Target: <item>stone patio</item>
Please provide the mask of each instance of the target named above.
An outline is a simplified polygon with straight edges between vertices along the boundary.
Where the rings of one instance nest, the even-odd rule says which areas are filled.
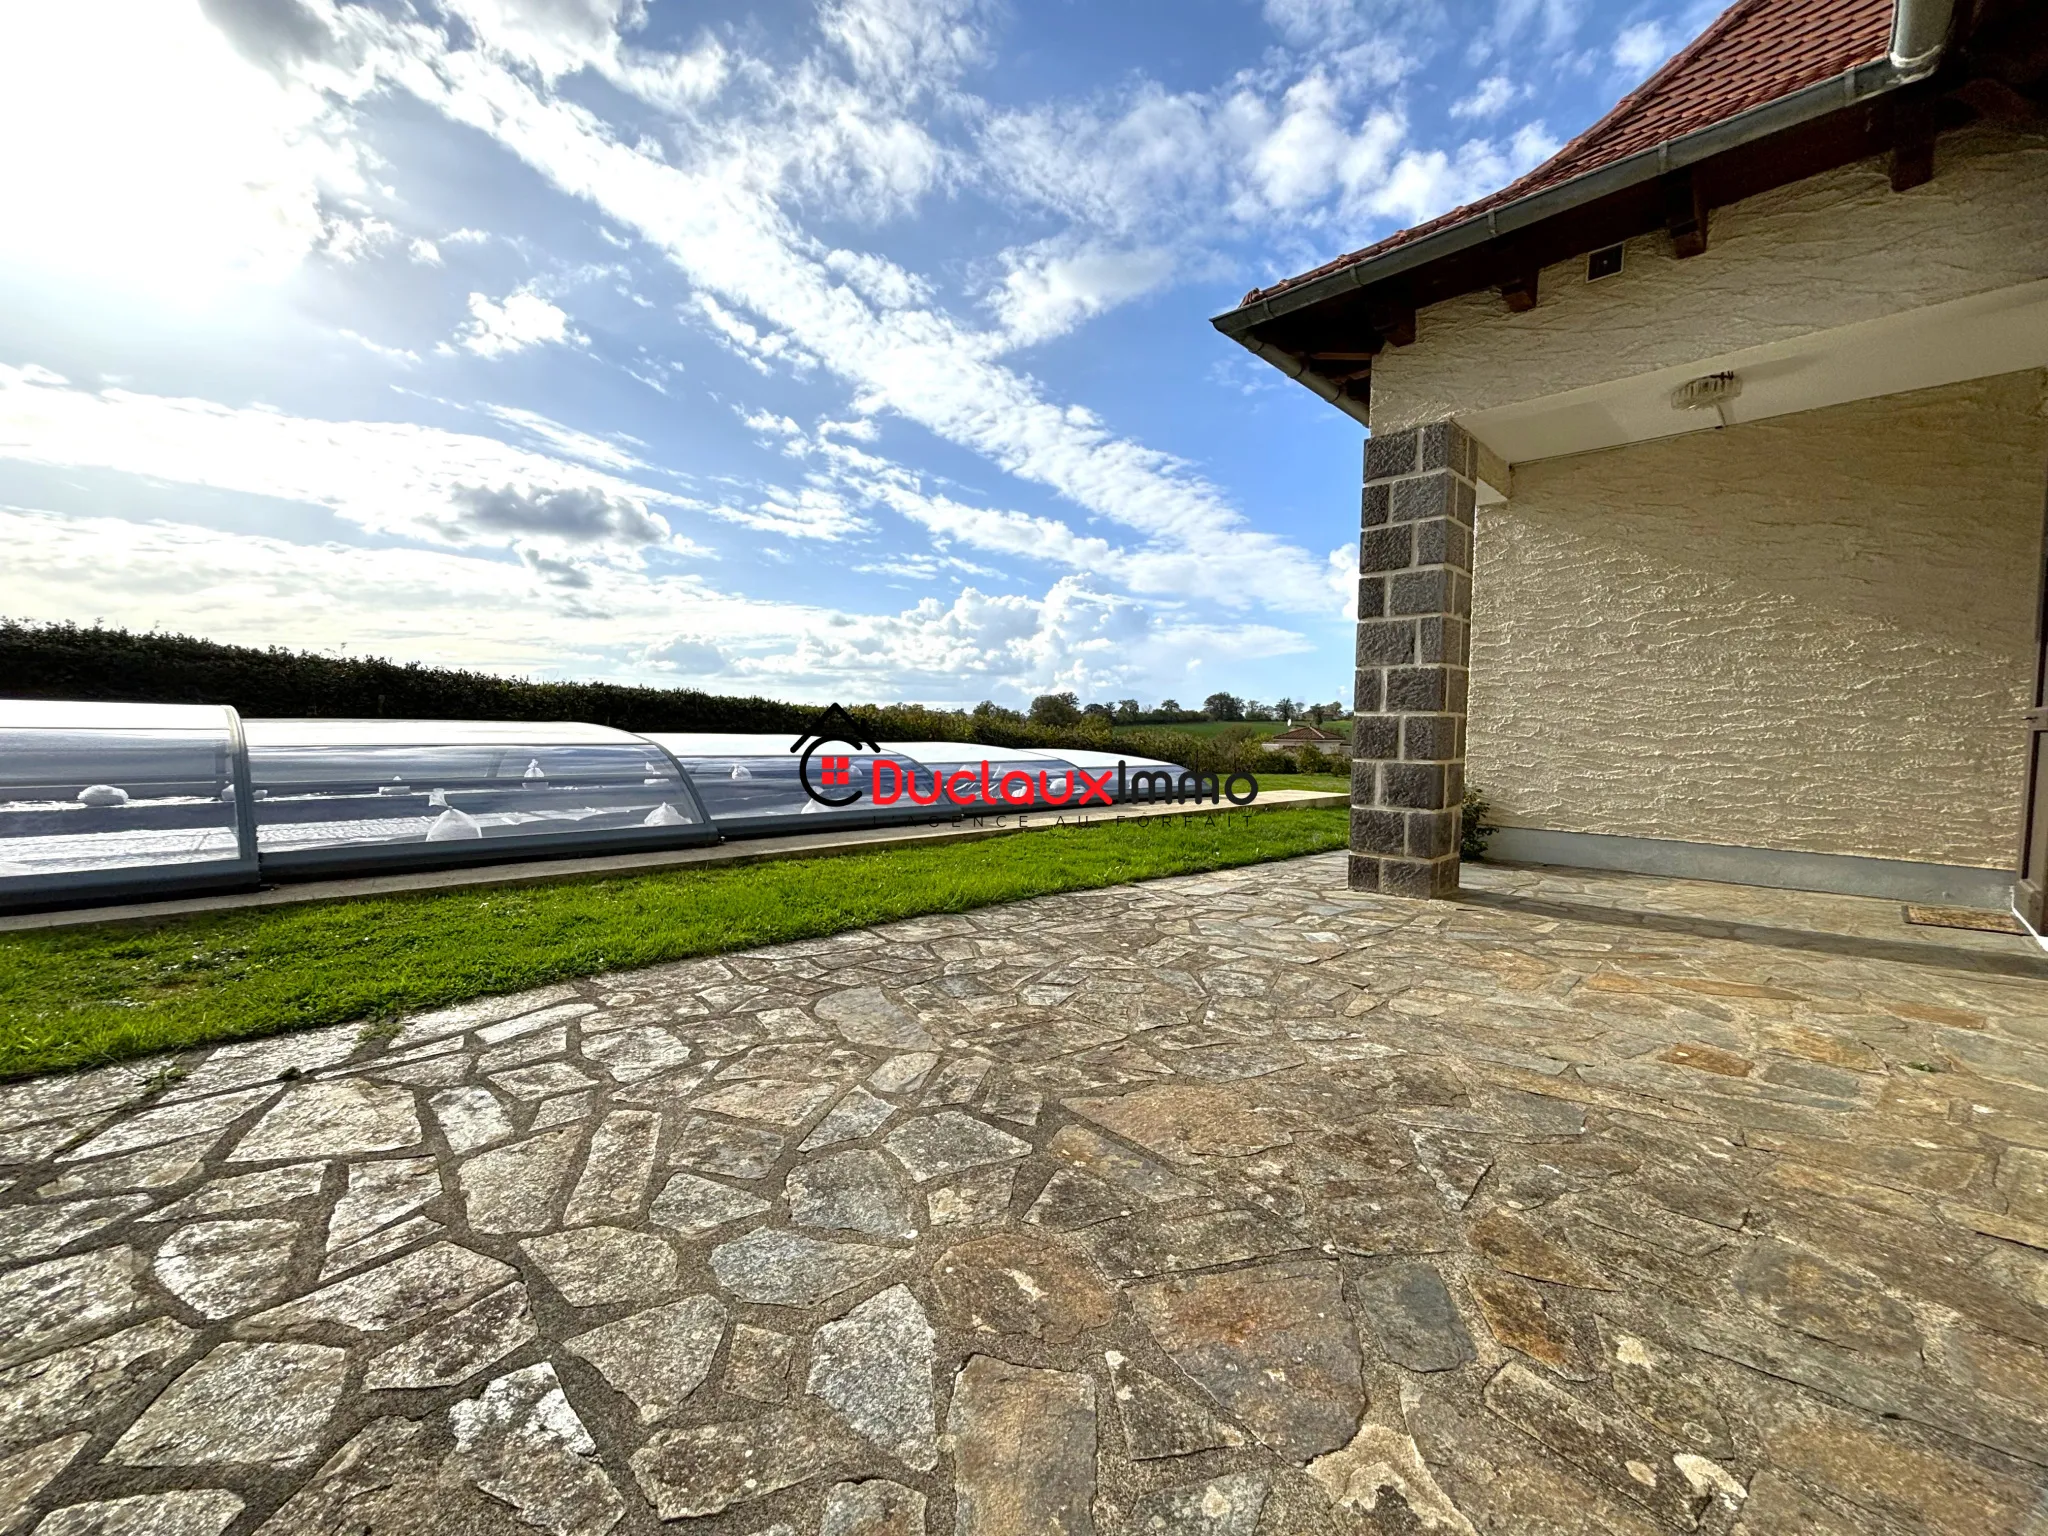
[[[67,1078],[0,1089],[0,1529],[52,1536],[358,1536],[676,1531],[771,1536],[1512,1532],[2048,1532],[2048,958],[2016,938],[1906,927],[1891,903],[1555,871],[1469,867],[1461,902],[1422,904],[1346,892],[1341,855],[1016,905],[504,997],[374,1030],[333,1029]]]

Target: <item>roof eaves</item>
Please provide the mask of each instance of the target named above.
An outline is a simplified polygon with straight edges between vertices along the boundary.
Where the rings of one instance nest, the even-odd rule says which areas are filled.
[[[1294,287],[1283,288],[1211,319],[1214,327],[1228,336],[1245,341],[1253,327],[1344,293],[1395,277],[1534,225],[1613,193],[1699,163],[1734,148],[1887,94],[1916,79],[1882,58],[1730,116],[1708,126],[1530,194]]]

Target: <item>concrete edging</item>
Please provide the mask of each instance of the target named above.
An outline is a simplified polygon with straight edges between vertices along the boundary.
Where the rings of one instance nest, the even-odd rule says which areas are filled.
[[[2004,911],[2011,905],[2012,871],[1924,862],[1530,828],[1502,827],[1489,833],[1489,861],[1596,869],[1726,883],[1908,901],[1963,905]]]
[[[734,866],[799,857],[822,857],[873,849],[968,841],[1103,822],[1257,812],[1261,810],[1349,805],[1346,791],[1268,791],[1251,804],[1125,805],[1086,811],[1006,813],[951,823],[863,829],[736,841],[705,847],[581,859],[561,859],[279,885],[252,891],[159,902],[41,912],[0,917],[0,933],[39,931],[118,923],[144,923],[191,915],[446,890],[539,884],[680,868]]]

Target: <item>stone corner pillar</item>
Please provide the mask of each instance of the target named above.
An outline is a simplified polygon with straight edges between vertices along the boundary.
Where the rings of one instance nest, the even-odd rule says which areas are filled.
[[[1443,421],[1405,430],[1376,433],[1366,442],[1354,707],[1349,882],[1353,889],[1414,897],[1445,897],[1458,889],[1468,681],[1472,556],[1480,446],[1453,422]]]

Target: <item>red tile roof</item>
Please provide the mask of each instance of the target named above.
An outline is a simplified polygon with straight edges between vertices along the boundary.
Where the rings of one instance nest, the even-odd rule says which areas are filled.
[[[1738,0],[1703,33],[1601,119],[1540,166],[1500,191],[1269,288],[1247,294],[1244,304],[1299,285],[1515,201],[1884,57],[1889,45],[1894,0]]]

